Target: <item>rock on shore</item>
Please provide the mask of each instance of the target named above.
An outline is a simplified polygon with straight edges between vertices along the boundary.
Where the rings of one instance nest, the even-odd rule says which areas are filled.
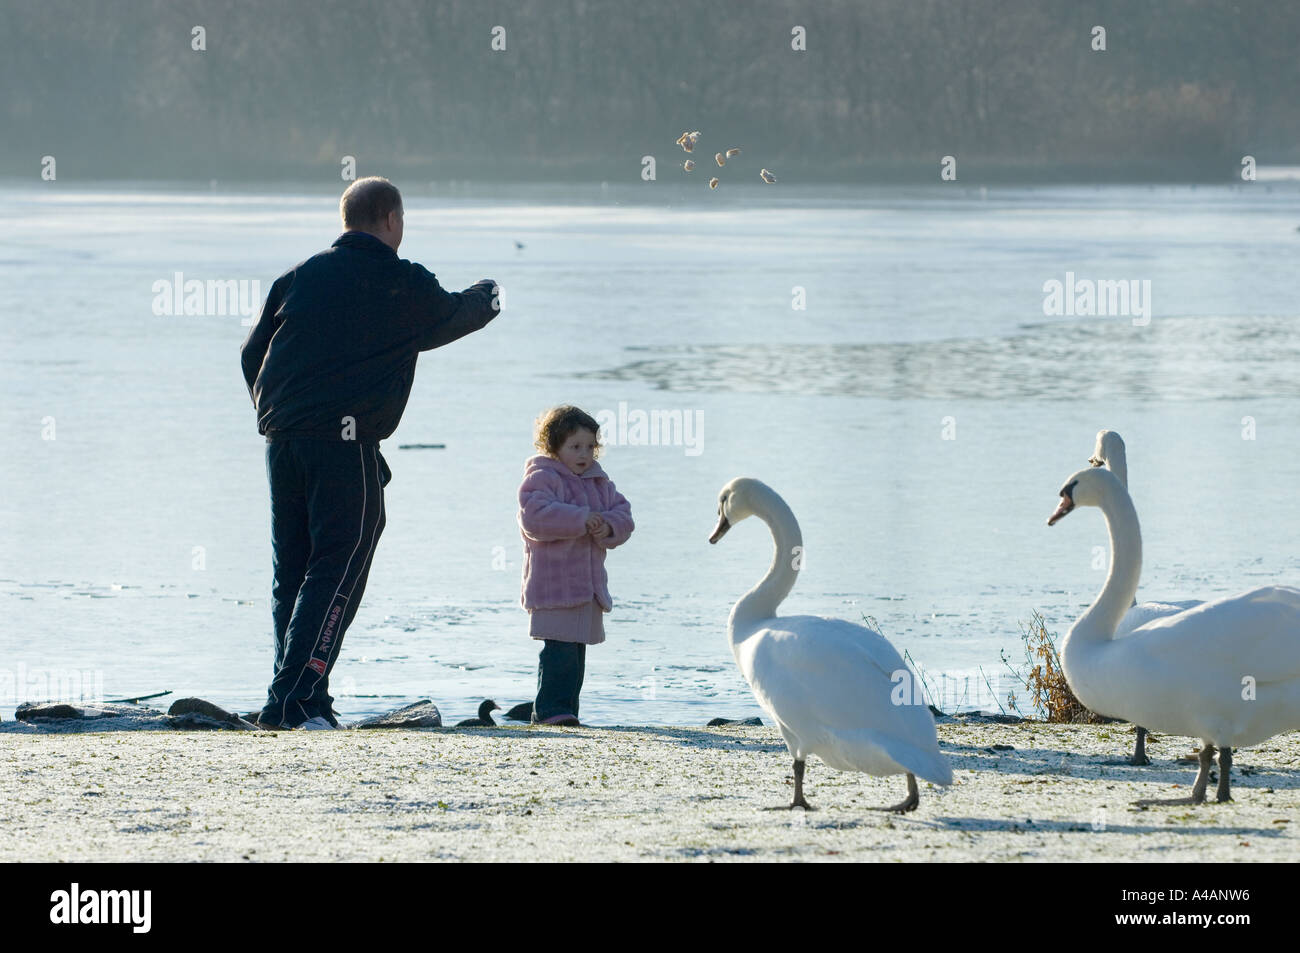
[[[439,711],[433,703],[426,699],[384,714],[365,719],[349,726],[354,729],[409,729],[442,727],[442,719]]]

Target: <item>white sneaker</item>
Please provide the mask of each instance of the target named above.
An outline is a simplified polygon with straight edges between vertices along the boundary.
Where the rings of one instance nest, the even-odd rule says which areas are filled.
[[[334,730],[334,726],[321,716],[316,716],[298,725],[294,730]]]

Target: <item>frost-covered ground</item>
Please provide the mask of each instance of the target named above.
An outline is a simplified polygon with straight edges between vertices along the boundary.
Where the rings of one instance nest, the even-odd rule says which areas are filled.
[[[957,782],[946,791],[921,782],[921,807],[911,815],[895,816],[865,809],[902,799],[904,780],[838,772],[810,759],[805,792],[815,812],[762,810],[791,798],[791,765],[778,733],[772,727],[703,729],[666,727],[442,729],[362,732],[245,732],[113,731],[107,719],[93,731],[54,732],[6,723],[0,737],[0,861],[136,861],[701,860],[1116,861],[1293,860],[1300,852],[1300,733],[1292,732],[1238,753],[1233,767],[1234,803],[1135,809],[1135,798],[1184,796],[1196,767],[1174,760],[1192,749],[1189,739],[1159,737],[1149,746],[1154,765],[1142,769],[1101,763],[1132,748],[1130,727],[972,724],[946,719],[939,724],[940,745],[953,764]]]

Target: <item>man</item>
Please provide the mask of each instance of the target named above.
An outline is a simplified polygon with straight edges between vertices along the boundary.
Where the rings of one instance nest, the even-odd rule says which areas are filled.
[[[411,389],[418,353],[450,343],[487,325],[498,313],[496,285],[487,278],[458,294],[445,291],[425,267],[397,257],[405,226],[401,194],[386,178],[357,179],[343,194],[340,204],[344,232],[329,249],[295,266],[273,283],[260,316],[241,348],[242,370],[257,412],[258,430],[267,437],[267,468],[270,485],[274,577],[271,600],[276,643],[274,673],[258,725],[270,728],[338,728],[327,683],[345,633],[361,601],[376,543],[385,525],[384,490],[392,475],[377,446],[397,428]]]

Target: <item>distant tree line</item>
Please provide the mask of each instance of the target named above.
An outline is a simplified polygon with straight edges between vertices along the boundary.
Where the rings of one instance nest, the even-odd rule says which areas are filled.
[[[1227,179],[1250,154],[1262,164],[1300,162],[1300,5],[1286,0],[1101,0],[808,0],[798,3],[773,0],[266,0],[4,0],[0,16],[0,175],[37,176],[42,155],[57,157],[59,179],[311,179],[338,171],[343,155],[357,156],[360,175],[382,170],[424,178],[638,180],[643,155],[655,155],[661,178],[685,156],[673,142],[682,131],[703,130],[697,161],[736,145],[783,173],[783,180],[937,181],[942,156],[954,156],[959,179]]]

